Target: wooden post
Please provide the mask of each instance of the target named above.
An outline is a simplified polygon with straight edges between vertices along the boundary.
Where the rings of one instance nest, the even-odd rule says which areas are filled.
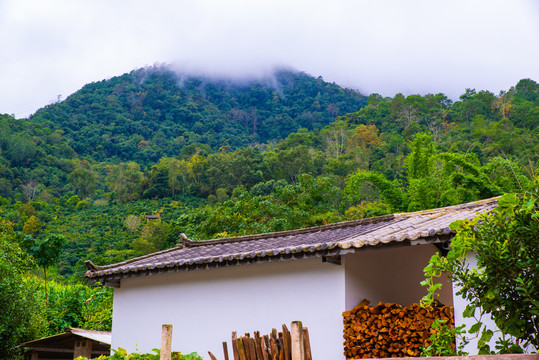
[[[292,360],[304,360],[304,351],[303,336],[302,323],[299,321],[294,321],[291,325],[291,340]]]
[[[160,360],[171,360],[171,351],[172,329],[172,325],[170,324],[163,324],[162,327],[161,349],[160,354]]]
[[[33,351],[32,350],[30,359],[33,360],[38,360],[38,353],[37,351]]]

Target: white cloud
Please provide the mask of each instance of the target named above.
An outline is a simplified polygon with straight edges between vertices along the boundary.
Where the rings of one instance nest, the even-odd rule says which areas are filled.
[[[102,80],[147,65],[173,62],[187,68],[238,76],[261,73],[276,65],[286,65],[368,93],[377,92],[390,97],[398,92],[411,93],[443,92],[456,99],[468,87],[498,92],[515,84],[520,78],[529,77],[539,82],[539,5],[532,0],[483,1],[383,0],[376,1],[238,0],[223,1],[211,0],[182,1],[102,0],[0,0],[0,78],[2,82],[0,97],[0,113],[14,113],[18,116],[25,116],[62,94],[67,96],[89,82]]]

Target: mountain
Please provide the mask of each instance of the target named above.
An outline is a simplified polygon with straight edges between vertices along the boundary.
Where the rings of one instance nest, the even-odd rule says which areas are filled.
[[[301,72],[280,69],[265,77],[248,80],[235,80],[178,73],[166,66],[155,66],[132,71],[123,75],[87,85],[63,101],[48,106],[37,111],[29,120],[54,130],[62,130],[76,153],[100,161],[110,159],[133,160],[143,164],[155,162],[162,157],[178,155],[183,147],[196,143],[208,144],[214,151],[224,146],[234,149],[254,144],[282,139],[301,128],[322,129],[338,116],[357,111],[366,104],[366,97],[353,90],[347,89]]]

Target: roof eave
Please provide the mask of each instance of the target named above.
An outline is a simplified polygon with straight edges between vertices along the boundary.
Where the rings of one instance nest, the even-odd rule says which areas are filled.
[[[239,256],[222,258],[220,261],[213,261],[213,258],[200,259],[197,261],[187,261],[180,264],[180,261],[163,264],[153,264],[150,266],[135,266],[127,269],[105,270],[97,271],[88,270],[85,275],[88,280],[94,282],[101,282],[106,286],[118,288],[122,279],[146,276],[165,273],[191,271],[254,264],[327,257],[338,256],[367,249],[374,249],[384,247],[394,247],[409,246],[421,244],[437,244],[449,242],[454,233],[448,234],[438,234],[433,236],[412,240],[408,239],[403,241],[394,241],[387,243],[380,243],[376,245],[361,245],[345,249],[332,244],[321,249],[309,249],[295,252],[289,251],[268,256],[249,256],[250,254],[242,254]]]

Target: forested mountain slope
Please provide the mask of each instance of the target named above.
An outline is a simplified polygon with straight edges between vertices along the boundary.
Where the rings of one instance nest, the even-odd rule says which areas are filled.
[[[13,228],[37,239],[45,239],[57,233],[67,236],[57,267],[62,276],[81,276],[83,260],[90,257],[101,263],[120,260],[174,245],[179,231],[195,239],[201,239],[289,229],[388,213],[438,207],[489,197],[534,186],[539,162],[539,84],[529,79],[520,80],[516,86],[496,95],[487,91],[467,90],[456,103],[441,94],[383,97],[372,93],[365,102],[361,95],[300,73],[280,72],[275,74],[276,83],[245,83],[241,86],[223,81],[205,82],[199,78],[179,77],[162,67],[135,71],[113,79],[89,85],[63,102],[41,109],[30,119],[17,120],[7,115],[0,117],[0,215],[13,224]],[[252,134],[252,123],[233,120],[230,116],[251,111],[258,113],[257,132]],[[290,130],[274,122],[286,115],[295,120]],[[187,107],[193,109],[178,117],[172,115]],[[262,133],[273,140],[252,144],[260,139]],[[144,215],[159,215],[159,221],[148,220]],[[270,127],[279,135],[267,135]],[[307,114],[313,121],[304,123]]]
[[[539,187],[539,85],[529,78],[498,94],[468,89],[455,103],[443,94],[381,96],[373,93],[366,99],[359,94],[301,73],[280,70],[264,81],[237,83],[176,74],[163,67],[153,67],[85,86],[66,100],[41,109],[28,120],[0,114],[0,236],[1,274],[11,285],[0,287],[0,297],[19,300],[2,302],[11,310],[0,312],[0,321],[15,320],[18,329],[1,331],[0,354],[24,340],[53,334],[68,326],[110,330],[112,291],[81,285],[86,258],[103,265],[174,246],[181,232],[196,240],[292,229],[372,216],[446,206]],[[26,318],[11,319],[9,313],[32,315]]]
[[[63,101],[40,109],[31,117],[30,121],[63,131],[73,149],[81,156],[89,156],[99,161],[118,159],[122,161],[133,160],[143,164],[156,162],[160,157],[177,155],[184,146],[196,143],[208,144],[214,150],[224,147],[238,148],[254,143],[262,143],[283,138],[300,128],[315,129],[323,128],[338,116],[358,110],[366,104],[366,98],[355,91],[346,89],[300,72],[285,70],[278,70],[263,78],[248,80],[236,80],[212,78],[178,73],[166,66],[156,66],[137,70],[120,76],[87,85]]]

